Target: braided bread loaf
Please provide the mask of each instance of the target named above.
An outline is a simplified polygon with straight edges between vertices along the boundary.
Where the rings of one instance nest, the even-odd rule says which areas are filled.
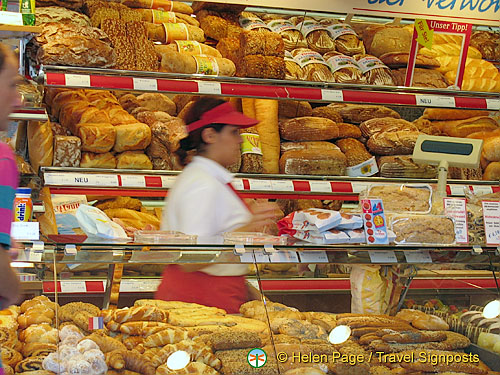
[[[189,338],[188,332],[184,330],[173,328],[168,328],[147,337],[143,345],[148,348],[159,347],[164,346],[168,344],[174,344]]]
[[[118,323],[122,323],[136,321],[150,321],[167,322],[168,318],[168,312],[160,309],[153,306],[137,306],[129,309],[116,310],[113,316],[113,320]]]

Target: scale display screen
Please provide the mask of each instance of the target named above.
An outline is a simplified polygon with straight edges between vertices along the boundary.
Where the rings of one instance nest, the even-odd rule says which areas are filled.
[[[460,155],[467,156],[472,154],[473,150],[473,144],[462,143],[448,142],[428,140],[424,140],[421,145],[421,150],[425,152],[439,153],[446,154]]]

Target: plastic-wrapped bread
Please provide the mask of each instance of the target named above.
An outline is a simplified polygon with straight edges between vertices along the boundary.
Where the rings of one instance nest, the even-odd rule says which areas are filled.
[[[28,147],[30,162],[35,172],[38,172],[39,167],[44,166],[51,166],[53,161],[53,135],[49,121],[42,123],[29,121],[27,129]]]
[[[181,13],[172,12],[168,12],[154,9],[137,9],[136,12],[140,13],[143,21],[152,23],[156,24],[171,23],[184,23],[188,25],[199,27],[199,22],[194,18],[189,15]]]
[[[326,61],[331,70],[333,76],[334,82],[339,83],[355,83],[360,84],[364,83],[365,79],[363,74],[357,62],[353,57],[342,54],[334,51],[326,53],[323,57]]]
[[[278,125],[278,101],[265,99],[255,99],[255,118],[260,122],[255,126],[260,136],[263,156],[263,172],[273,174],[279,173],[280,140],[280,135]]]
[[[297,150],[339,150],[339,147],[333,143],[324,141],[306,141],[302,142],[282,142],[280,148],[282,154],[288,151]]]
[[[395,84],[391,71],[385,64],[376,57],[369,55],[356,55],[354,56],[364,76],[366,84],[379,86],[383,85],[392,86]]]
[[[163,43],[170,43],[176,40],[193,40],[199,42],[204,42],[206,39],[203,30],[198,27],[189,25],[182,23],[165,23],[161,24],[145,23],[148,37],[151,40]]]
[[[220,52],[216,49],[212,47],[202,43],[195,41],[191,41],[175,40],[174,42],[167,45],[155,45],[155,49],[158,54],[161,55],[161,51],[170,50],[177,52],[184,53],[192,55],[206,55],[220,58],[223,57]]]
[[[253,30],[259,32],[269,32],[270,28],[266,24],[265,22],[260,19],[257,15],[251,12],[244,11],[239,14],[239,23],[243,30],[248,31]]]
[[[335,48],[339,53],[351,56],[358,54],[364,54],[366,53],[364,45],[357,34],[352,28],[349,24],[340,23],[340,21],[330,18],[321,20],[320,23],[326,26],[331,38],[335,41]]]
[[[383,156],[378,159],[378,164],[381,177],[392,178],[422,178],[429,179],[436,178],[437,170],[435,166],[425,164],[415,163],[412,159],[410,155],[397,155],[395,156]]]
[[[294,60],[302,70],[298,75],[300,80],[323,82],[333,82],[334,78],[329,67],[320,54],[312,50],[303,48],[292,50],[291,54]]]
[[[396,235],[395,243],[400,244],[431,244],[440,245],[453,244],[455,241],[455,230],[454,223],[451,218],[441,216],[429,215],[396,215],[391,218],[389,227]]]
[[[326,118],[312,117],[301,117],[299,118],[289,119],[284,121],[280,121],[279,126],[280,134],[283,139],[294,141],[320,141],[338,138],[339,130],[335,122]]]
[[[307,48],[308,46],[306,39],[303,35],[296,27],[291,21],[281,18],[277,18],[269,21],[267,24],[273,32],[280,34],[283,40],[284,47],[287,51],[291,51],[297,48]]]
[[[346,167],[346,156],[339,150],[325,150],[306,149],[302,150],[294,150],[285,152],[280,159],[280,172],[286,174],[313,175],[334,175],[338,176],[345,175]]]
[[[122,4],[132,8],[158,9],[165,11],[170,11],[187,14],[189,15],[193,13],[193,9],[188,5],[184,3],[176,1],[164,0],[123,0]]]
[[[161,51],[162,60],[161,61],[161,70],[165,72],[174,73],[197,74],[228,76],[233,76],[236,71],[235,65],[231,60],[209,56],[190,55],[170,50],[168,51]]]
[[[323,54],[335,50],[335,42],[330,36],[325,26],[321,25],[320,23],[309,17],[302,17],[299,16],[290,18],[290,21],[294,23],[304,36],[310,49]]]

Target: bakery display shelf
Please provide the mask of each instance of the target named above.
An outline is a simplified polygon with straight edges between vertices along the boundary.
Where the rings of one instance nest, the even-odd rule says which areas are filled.
[[[48,116],[45,108],[33,107],[23,107],[21,108],[16,108],[9,116],[9,120],[30,121],[48,121]]]
[[[12,25],[0,24],[0,39],[14,39],[23,38],[32,34],[39,33],[42,31],[42,27],[38,26],[28,26]]]
[[[500,100],[497,93],[485,93],[419,88],[384,86],[352,85],[316,82],[289,81],[230,77],[212,77],[200,75],[194,75],[87,68],[52,66],[41,67],[37,80],[49,87],[62,87],[144,91],[187,94],[215,95],[258,98],[303,100],[319,102],[341,102],[364,103],[383,105],[423,106],[428,107],[500,110]]]
[[[50,188],[52,194],[80,194],[148,197],[163,197],[167,195],[167,189],[171,188],[179,171],[110,170],[100,169],[42,167],[42,171],[45,185]],[[232,185],[247,197],[262,197],[272,199],[278,198],[289,199],[331,199],[333,194],[337,199],[352,200],[357,200],[357,195],[372,183],[384,184],[423,183],[437,184],[437,180],[407,179],[395,179],[372,177],[321,176],[275,175],[236,174]],[[480,181],[448,180],[447,195],[464,196],[464,188],[468,187],[477,193],[486,194],[500,191],[500,181]]]

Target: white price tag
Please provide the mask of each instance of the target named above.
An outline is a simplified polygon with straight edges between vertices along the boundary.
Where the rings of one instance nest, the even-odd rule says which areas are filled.
[[[464,186],[462,185],[449,185],[450,187],[450,191],[452,196],[465,196]]]
[[[0,24],[11,25],[15,25],[22,26],[24,25],[22,15],[21,13],[8,11],[0,11]]]
[[[91,87],[90,77],[89,75],[69,74],[65,74],[65,82],[66,86],[81,87]]]
[[[478,186],[472,186],[474,194],[481,196],[482,195],[492,194],[493,192],[493,190],[491,186],[482,186],[478,185]]]
[[[280,180],[282,181],[277,180],[273,180],[272,182],[271,180],[272,189],[273,191],[277,191],[281,192],[285,191],[286,192],[293,192],[294,190],[294,185],[292,181],[290,180]]]
[[[262,250],[254,250],[254,252],[257,264],[258,263],[270,263],[270,260],[269,255],[265,254]]]
[[[327,263],[329,262],[327,252],[325,251],[303,251],[299,253],[300,259],[302,263]]]
[[[274,248],[272,244],[265,244],[264,247],[264,254],[266,254],[270,255],[276,253],[277,250],[275,249]]]
[[[141,281],[135,280],[122,279],[120,284],[120,288],[119,291],[122,292],[144,292],[144,285]]]
[[[234,249],[234,253],[237,255],[242,255],[246,253],[246,251],[244,245],[240,244],[236,244]]]
[[[416,250],[414,251],[404,251],[404,253],[407,263],[432,263],[432,259],[428,250]]]
[[[42,258],[42,253],[40,252],[36,252],[32,250],[31,250],[28,255],[28,259],[26,259],[30,262],[41,262]]]
[[[490,110],[500,110],[500,99],[486,99],[487,109]]]
[[[445,215],[450,217],[454,219],[455,223],[455,234],[457,243],[468,243],[468,228],[467,219],[466,198],[443,198],[444,204],[444,209]]]
[[[65,255],[76,255],[77,253],[77,249],[75,245],[73,244],[66,244],[65,247]]]
[[[35,240],[35,241],[39,240],[39,222],[12,222],[11,227],[11,237],[17,240]]]
[[[236,190],[243,191],[244,189],[243,180],[241,179],[234,179],[231,183],[234,189]]]
[[[281,250],[270,255],[271,264],[272,263],[299,263],[299,259],[297,253],[294,251],[285,250],[281,251]]]
[[[176,177],[174,176],[161,176],[162,183],[162,187],[165,188],[170,188],[173,186],[176,179]]]
[[[369,184],[357,183],[354,182],[352,183],[351,184],[353,192],[358,194],[365,190],[369,187]]]
[[[62,281],[60,282],[61,286],[61,292],[64,293],[85,293],[87,292],[86,288],[86,284],[85,281]]]
[[[342,102],[344,101],[343,94],[342,90],[337,90],[323,89],[321,90],[322,94],[322,100],[326,101],[337,102]]]
[[[198,91],[200,94],[217,95],[221,95],[221,85],[219,82],[199,81],[198,84]]]
[[[442,96],[428,95],[424,95],[416,94],[416,104],[419,106],[443,107],[451,108],[455,108],[455,101],[453,97]]]
[[[485,226],[486,242],[489,245],[500,245],[500,201],[482,201],[483,212],[484,226]]]
[[[332,193],[332,187],[329,181],[309,181],[311,192],[321,192]]]
[[[240,257],[240,262],[243,263],[254,263],[254,260],[253,251],[245,251],[245,253],[241,254]]]
[[[63,176],[63,178],[57,180],[63,180],[70,179],[67,183],[68,185],[77,186],[94,186],[115,187],[119,187],[118,180],[118,175],[98,174],[71,174],[71,176]]]
[[[260,290],[260,289],[259,285],[258,280],[254,279],[247,279],[247,282],[256,289],[259,290]]]
[[[144,287],[146,291],[155,292],[158,288],[161,282],[161,280],[159,279],[155,279],[151,280],[147,280],[143,281]]]
[[[134,88],[135,90],[150,91],[158,91],[157,79],[143,78],[137,78],[133,77]]]
[[[397,263],[397,258],[394,251],[388,250],[390,251],[373,251],[373,250],[368,252],[372,263]]]
[[[40,241],[33,241],[32,244],[32,250],[36,252],[43,252],[44,250],[44,242]]]
[[[249,179],[249,183],[250,187],[251,190],[266,191],[271,191],[272,189],[271,181],[267,180],[266,180]]]
[[[145,177],[142,175],[120,175],[121,179],[122,187],[146,187]]]

